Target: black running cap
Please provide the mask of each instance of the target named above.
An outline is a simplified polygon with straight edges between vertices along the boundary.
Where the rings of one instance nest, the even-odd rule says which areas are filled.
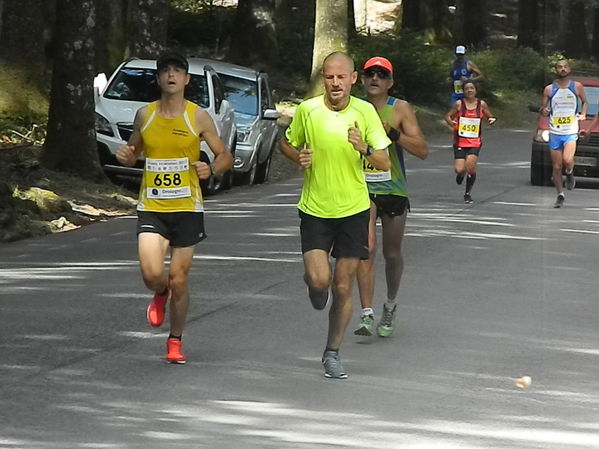
[[[159,57],[156,63],[157,68],[158,72],[165,68],[170,64],[182,68],[187,72],[189,71],[189,64],[186,58],[179,54],[175,53],[168,53]]]

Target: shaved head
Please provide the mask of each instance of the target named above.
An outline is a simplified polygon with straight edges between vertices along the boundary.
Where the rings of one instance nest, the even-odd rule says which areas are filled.
[[[349,65],[350,72],[351,72],[355,71],[355,67],[353,59],[349,57],[346,53],[339,51],[335,51],[326,56],[323,62],[323,69],[329,62],[336,61],[340,59],[346,61]]]

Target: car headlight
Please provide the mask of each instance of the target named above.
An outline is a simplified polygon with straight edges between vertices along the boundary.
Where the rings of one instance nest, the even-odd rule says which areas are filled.
[[[97,113],[95,113],[95,126],[96,132],[109,136],[114,137],[114,133],[111,127],[109,122],[106,118],[101,115]]]
[[[535,139],[536,141],[545,142],[549,142],[549,131],[547,130],[538,129],[536,134]]]
[[[248,140],[251,132],[251,128],[237,128],[237,142],[239,143],[244,142]]]

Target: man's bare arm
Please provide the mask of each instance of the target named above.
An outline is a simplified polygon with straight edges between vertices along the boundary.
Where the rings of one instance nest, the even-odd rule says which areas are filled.
[[[143,143],[140,130],[146,115],[146,107],[141,107],[136,113],[134,121],[132,133],[126,145],[122,145],[117,149],[116,156],[117,160],[122,164],[126,166],[134,166],[143,151]]]
[[[400,133],[399,138],[397,141],[403,148],[411,154],[423,160],[428,156],[428,148],[414,112],[409,103],[401,101],[402,102],[396,102],[393,113],[393,127],[397,129]]]
[[[195,116],[197,128],[201,135],[203,140],[207,143],[215,157],[211,165],[200,162],[197,164],[204,164],[208,167],[199,167],[204,174],[206,168],[212,172],[219,175],[228,171],[233,166],[233,157],[219,136],[213,121],[206,111],[197,107]],[[197,174],[200,175],[200,170]],[[206,179],[202,177],[200,179]]]
[[[470,80],[476,82],[481,81],[484,77],[482,73],[478,67],[472,62],[468,60],[468,68],[471,72],[475,74],[475,76],[471,77]]]

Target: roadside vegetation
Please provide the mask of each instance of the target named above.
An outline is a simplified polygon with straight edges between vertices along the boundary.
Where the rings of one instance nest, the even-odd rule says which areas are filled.
[[[136,191],[111,184],[108,180],[92,181],[74,173],[59,172],[44,168],[40,162],[41,147],[46,134],[50,93],[50,74],[29,70],[21,64],[0,64],[0,155],[0,242],[67,229],[92,221],[109,218],[115,213],[130,213]],[[448,75],[454,56],[451,35],[443,39],[432,38],[428,33],[398,32],[392,30],[376,34],[352,33],[348,39],[348,51],[355,61],[358,71],[366,59],[376,55],[385,56],[393,62],[395,69],[395,85],[390,93],[413,104],[426,137],[450,132],[442,119],[449,106],[450,87]],[[532,128],[537,113],[530,111],[538,107],[543,86],[552,78],[551,68],[560,51],[545,55],[526,47],[516,47],[515,42],[504,39],[487,47],[469,48],[466,56],[478,65],[485,77],[479,89],[479,97],[487,101],[498,119],[497,127]],[[295,107],[310,92],[313,48],[313,37],[307,24],[314,12],[300,8],[295,11],[292,18],[279,18],[286,26],[278,26],[276,58],[258,58],[251,65],[269,73],[278,108],[282,114],[279,124],[285,128]],[[215,2],[201,2],[193,0],[172,0],[170,4],[168,27],[168,47],[189,55],[226,60],[238,18],[235,5],[215,6]],[[274,180],[298,174],[298,170],[282,157],[274,157],[271,176]],[[574,74],[599,75],[599,66],[585,59],[570,59]],[[98,71],[111,72],[115,67],[97,63]],[[515,30],[501,29],[501,35],[515,34]],[[353,93],[359,96],[363,94],[358,83]]]

